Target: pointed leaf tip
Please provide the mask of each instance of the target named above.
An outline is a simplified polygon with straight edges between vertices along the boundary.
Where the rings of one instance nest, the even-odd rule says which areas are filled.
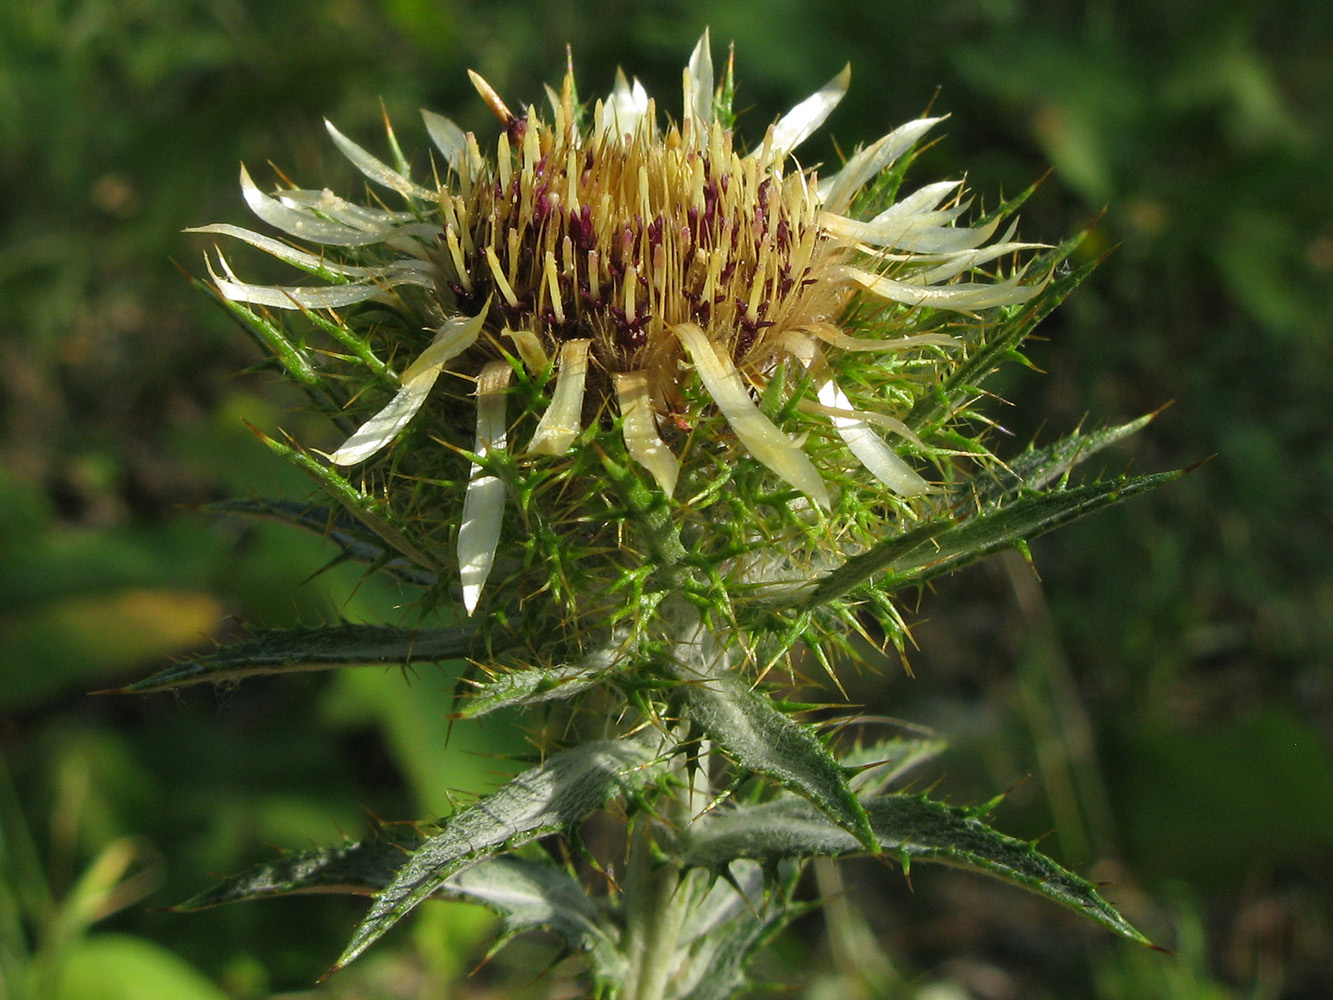
[[[331,971],[350,963],[425,899],[439,890],[450,877],[505,849],[516,847],[542,836],[571,829],[613,796],[631,794],[655,779],[658,747],[638,739],[586,743],[548,756],[544,763],[521,773],[480,801],[441,821],[442,832],[425,840],[406,860],[390,882],[377,896],[370,912],[354,931],[353,937]]]
[[[685,714],[743,767],[772,778],[785,787],[805,796],[871,853],[880,852],[863,805],[849,787],[846,773],[811,730],[776,708],[769,699],[751,690],[742,680],[728,673],[706,678],[678,672],[684,682],[680,689]]]
[[[1124,938],[1152,947],[1151,942],[1135,928],[1085,880],[1055,863],[1028,843],[1001,834],[963,808],[950,806],[918,795],[882,795],[864,802],[880,847],[895,854],[906,870],[916,860],[970,869],[1026,889],[1079,912]],[[856,839],[804,800],[791,796],[764,804],[736,806],[692,827],[684,858],[686,865],[717,869],[737,858],[749,858],[766,865],[816,856],[845,856],[865,849]]]

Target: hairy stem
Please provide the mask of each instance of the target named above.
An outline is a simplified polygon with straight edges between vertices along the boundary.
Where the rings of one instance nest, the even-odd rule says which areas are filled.
[[[679,932],[688,912],[689,891],[682,881],[679,868],[653,856],[657,853],[650,822],[642,822],[634,832],[625,898],[627,975],[620,1000],[662,1000],[676,963]]]

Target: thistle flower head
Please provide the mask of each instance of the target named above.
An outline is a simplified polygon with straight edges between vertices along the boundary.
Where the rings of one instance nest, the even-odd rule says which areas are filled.
[[[475,73],[473,83],[500,123],[491,139],[465,133],[447,119],[425,112],[425,124],[439,154],[430,184],[413,180],[391,129],[392,167],[328,126],[333,141],[371,183],[403,202],[402,208],[355,204],[325,191],[291,189],[265,194],[242,169],[242,190],[255,215],[309,249],[226,224],[200,230],[239,238],[322,279],[320,286],[268,286],[241,282],[221,254],[208,266],[218,293],[236,307],[300,311],[346,346],[347,402],[367,409],[328,460],[381,484],[415,534],[414,550],[431,552],[449,532],[469,615],[494,571],[507,502],[519,508],[518,534],[545,538],[553,569],[519,596],[619,586],[616,569],[572,585],[568,575],[612,549],[623,570],[626,546],[607,532],[620,505],[587,456],[625,457],[643,470],[675,520],[704,552],[708,527],[731,526],[711,552],[734,558],[750,539],[790,531],[792,520],[821,523],[822,538],[854,548],[865,518],[835,516],[855,490],[870,490],[879,509],[907,517],[933,490],[917,463],[936,454],[902,419],[968,345],[952,322],[1028,301],[1042,288],[1017,265],[998,277],[981,269],[1035,247],[998,233],[998,217],[974,228],[956,224],[966,209],[959,182],[934,183],[893,200],[907,155],[939,118],[917,118],[859,151],[829,177],[799,164],[792,155],[836,107],[848,87],[848,69],[772,124],[748,151],[733,132],[731,61],[717,86],[706,33],[684,69],[681,117],[667,121],[639,83],[618,75],[612,94],[588,108],[579,104],[571,68],[547,104],[514,111]],[[740,577],[769,574],[768,557],[730,560]],[[764,482],[763,495],[746,496],[741,481]]]

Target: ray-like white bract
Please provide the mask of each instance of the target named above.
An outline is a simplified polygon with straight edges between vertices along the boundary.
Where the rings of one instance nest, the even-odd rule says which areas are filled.
[[[649,108],[649,97],[643,86],[636,77],[632,84],[627,80],[622,71],[618,70],[614,90],[605,101],[602,121],[604,132],[613,132],[618,136],[634,135],[647,115]]]
[[[832,323],[813,323],[798,332],[810,334],[822,341],[843,350],[855,352],[887,353],[916,350],[925,347],[957,348],[959,344],[957,338],[944,334],[920,334],[887,339],[881,338],[858,338],[845,333]],[[789,351],[799,357],[804,355],[788,346]]]
[[[887,487],[902,496],[919,496],[931,491],[930,484],[917,473],[869,426],[872,422],[921,446],[922,442],[906,424],[888,415],[856,411],[846,395],[831,377],[820,349],[810,337],[790,336],[784,342],[784,348],[814,376],[819,404],[804,400],[802,409],[828,416],[839,435],[862,466]],[[933,347],[952,338],[935,335],[926,335],[919,339],[930,341]],[[863,349],[874,346],[867,342],[861,342]],[[822,331],[815,329],[810,331],[818,336]]]
[[[401,374],[399,391],[388,404],[365,423],[340,448],[328,457],[336,465],[352,465],[364,461],[387,446],[421,408],[446,364],[473,344],[479,335],[485,316],[484,311],[474,317],[456,317],[441,325],[429,347]]]
[[[799,444],[779,429],[757,408],[730,358],[718,354],[701,328],[692,323],[683,323],[672,329],[685,348],[711,398],[751,454],[785,481],[805,494],[819,506],[828,508],[830,501],[826,483]]]
[[[882,221],[861,222],[828,213],[822,214],[821,221],[826,231],[833,235],[871,246],[888,248],[922,254],[941,254],[973,249],[990,239],[998,225],[998,219],[976,229],[960,228],[938,224],[941,216],[950,213],[918,212],[889,218]]]
[[[703,136],[705,127],[712,123],[714,92],[710,31],[706,30],[694,48],[683,74],[683,113],[685,120],[694,123],[693,135]]]
[[[646,375],[642,372],[615,373],[613,378],[622,420],[622,435],[629,455],[651,474],[668,497],[674,493],[680,470],[679,460],[661,438],[657,429]]]
[[[825,211],[840,214],[846,212],[855,196],[874,178],[914,147],[923,135],[944,118],[937,117],[918,119],[904,124],[857,153],[836,173],[821,182],[818,187],[820,202]],[[959,182],[944,182],[956,187]]]
[[[859,268],[847,267],[844,272],[846,276],[872,294],[887,300],[911,306],[921,305],[962,312],[968,312],[1023,303],[1035,297],[1045,287],[1045,281],[1035,284],[1023,283],[1023,274],[1019,273],[1003,281],[991,283],[962,282],[943,285],[923,285],[874,274]]]
[[[338,278],[365,279],[378,283],[381,289],[409,283],[430,288],[435,278],[433,266],[429,262],[410,258],[381,267],[363,267],[336,263],[323,256],[318,256],[295,248],[283,242],[245,228],[229,224],[213,224],[206,226],[190,228],[186,232],[229,236],[240,240],[302,270],[330,280]],[[252,288],[260,288],[268,286],[245,286]]]
[[[562,347],[558,362],[557,379],[551,402],[538,424],[528,448],[530,452],[537,454],[558,455],[566,453],[581,429],[581,415],[587,375],[587,362],[591,339],[568,340]]]
[[[837,432],[853,454],[869,472],[892,490],[902,496],[918,496],[930,492],[930,485],[916,472],[881,438],[872,431],[866,421],[858,415],[833,413],[830,417]],[[831,378],[820,387],[818,397],[822,403],[836,411],[852,411],[852,403]]]
[[[259,305],[269,308],[298,310],[313,309],[335,309],[368,301],[383,296],[387,291],[382,281],[357,281],[344,284],[317,286],[271,286],[250,284],[237,281],[229,264],[219,251],[217,259],[221,274],[206,259],[206,266],[215,289],[225,298],[234,302]]]
[[[963,250],[948,254],[934,256],[940,262],[931,267],[926,267],[910,276],[912,282],[924,285],[941,284],[999,258],[1030,250],[1049,249],[1047,244],[1016,241],[1012,240],[1017,224],[1010,227],[997,243],[971,250]],[[922,265],[932,263],[931,255],[919,255],[918,260]],[[1037,284],[1038,288],[1044,287],[1044,281]]]
[[[437,192],[422,187],[400,173],[394,170],[344,135],[330,122],[326,120],[325,125],[330,136],[349,161],[370,180],[410,199],[429,201],[437,197]]]
[[[467,148],[466,134],[451,119],[422,108],[421,114],[429,136],[437,148],[444,155],[445,166],[457,171]]]
[[[870,223],[881,224],[893,219],[902,219],[914,217],[920,219],[928,213],[937,213],[936,218],[940,221],[951,221],[962,213],[963,208],[957,207],[940,211],[939,206],[950,195],[958,191],[962,185],[962,181],[943,181],[926,185],[909,194],[900,198],[873,218]]]
[[[768,142],[768,151],[778,165],[783,161],[823,123],[844,97],[849,87],[851,72],[849,64],[817,92],[795,106],[772,127]]]
[[[471,468],[458,535],[457,552],[464,605],[469,617],[476,611],[482,590],[491,572],[503,522],[505,495],[503,483],[498,477],[484,472],[475,461]],[[513,372],[507,362],[497,361],[486,364],[478,378],[477,391],[477,425],[474,452],[481,458],[506,447],[505,392]]]
[[[363,210],[342,212],[340,221],[335,213],[345,205],[349,209],[356,208],[329,194],[323,201],[324,214],[315,213],[313,204],[294,208],[290,194],[277,198],[264,194],[254,182],[243,164],[241,170],[242,193],[249,207],[262,220],[293,237],[322,245],[346,247],[366,246],[382,242],[391,234],[398,219],[386,212],[379,219]]]

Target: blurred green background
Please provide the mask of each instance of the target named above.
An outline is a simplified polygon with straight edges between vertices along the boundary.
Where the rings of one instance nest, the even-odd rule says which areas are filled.
[[[1038,371],[1006,373],[993,411],[1020,447],[1030,438],[1173,406],[1101,468],[1156,471],[1214,457],[1177,486],[1034,545],[1040,585],[1020,562],[1000,559],[943,584],[912,606],[915,680],[897,669],[848,679],[854,695],[874,711],[932,725],[953,743],[937,792],[970,802],[1013,788],[996,822],[1111,887],[1108,895],[1175,956],[1137,951],[1013,890],[941,871],[846,865],[847,894],[831,925],[807,919],[761,963],[791,996],[954,998],[1324,998],[1333,980],[1333,435],[1333,6],[1322,0],[1059,3],[1051,0],[941,0],[931,3],[314,0],[27,0],[0,5],[0,938],[0,995],[3,999],[540,996],[529,967],[553,957],[545,943],[520,943],[472,975],[491,927],[484,914],[461,906],[429,906],[360,964],[315,989],[363,906],[337,897],[286,900],[185,916],[155,911],[274,851],[363,833],[372,816],[399,820],[447,812],[450,794],[490,788],[524,746],[513,719],[458,728],[445,748],[448,674],[363,670],[145,698],[91,696],[257,625],[396,619],[396,595],[341,567],[316,576],[332,553],[280,529],[210,519],[193,508],[221,496],[304,496],[308,485],[272,459],[244,424],[321,440],[295,395],[254,366],[258,353],[173,267],[200,273],[203,241],[180,230],[216,220],[250,224],[237,187],[237,163],[274,163],[305,185],[358,190],[319,119],[378,149],[381,102],[424,165],[423,106],[489,128],[463,70],[477,68],[512,104],[539,99],[572,45],[583,93],[605,92],[619,63],[675,110],[682,64],[704,25],[711,25],[717,58],[736,41],[741,129],[751,135],[852,61],[853,91],[803,157],[827,161],[932,106],[952,116],[913,174],[919,182],[964,174],[989,204],[1054,169],[1022,216],[1025,237],[1052,240],[1101,218],[1087,252],[1116,251],[1031,345]]]

